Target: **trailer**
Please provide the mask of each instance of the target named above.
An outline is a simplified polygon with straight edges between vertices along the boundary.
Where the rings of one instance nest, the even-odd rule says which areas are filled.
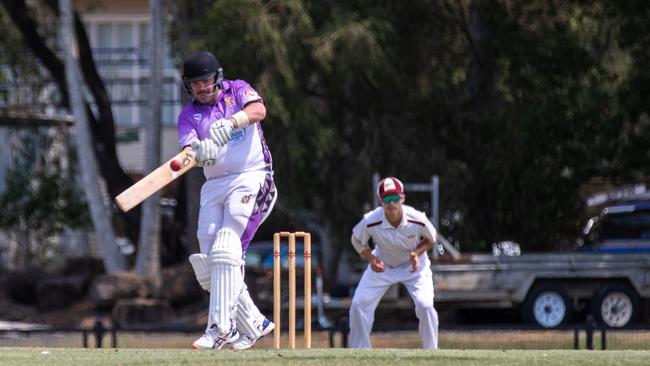
[[[647,304],[650,297],[650,254],[552,253],[512,256],[470,255],[454,259],[434,260],[432,267],[434,273],[435,303],[460,308],[484,308],[519,309],[523,320],[549,328],[571,321],[574,315],[580,313],[591,313],[600,324],[611,327],[625,327],[645,317]]]
[[[505,247],[506,255],[476,255],[434,258],[433,268],[437,302],[463,308],[519,308],[523,320],[536,323],[544,327],[553,327],[570,321],[575,314],[592,314],[595,320],[608,327],[624,327],[647,318],[650,295],[650,197],[643,195],[609,204],[597,215],[588,220],[578,241],[575,252],[540,253],[522,255],[510,245]],[[504,254],[500,247],[495,246],[492,254]]]

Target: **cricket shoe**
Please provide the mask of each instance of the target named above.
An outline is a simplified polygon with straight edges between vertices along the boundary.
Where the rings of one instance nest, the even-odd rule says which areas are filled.
[[[225,336],[219,337],[218,332],[218,328],[214,324],[210,329],[206,330],[204,334],[192,344],[192,349],[213,349],[217,350],[222,348],[225,344],[233,342],[239,339],[240,335],[238,332],[236,327],[232,326],[231,325],[231,329]]]
[[[261,331],[261,335],[257,339],[253,339],[249,336],[245,334],[241,334],[241,336],[237,340],[230,344],[231,348],[235,350],[243,350],[248,349],[254,346],[258,340],[267,335],[275,328],[275,324],[269,320],[265,318],[263,322],[257,328]]]

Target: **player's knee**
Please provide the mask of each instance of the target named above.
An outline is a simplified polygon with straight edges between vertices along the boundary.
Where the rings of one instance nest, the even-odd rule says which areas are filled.
[[[425,299],[414,299],[414,304],[417,312],[425,312],[430,311],[434,309],[433,302],[433,300]]]
[[[355,295],[352,300],[352,301],[350,306],[351,312],[353,308],[356,311],[362,311],[360,310],[366,308],[371,305],[372,299],[359,296]]]
[[[218,231],[210,252],[210,261],[212,266],[217,265],[226,265],[239,266],[243,264],[242,255],[243,257],[241,242],[239,236],[231,229],[223,228]]]

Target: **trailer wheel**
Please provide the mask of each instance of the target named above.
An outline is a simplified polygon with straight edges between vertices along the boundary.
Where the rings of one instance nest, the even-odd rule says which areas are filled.
[[[545,328],[553,328],[563,323],[565,323],[571,318],[572,310],[569,299],[565,291],[561,287],[552,285],[538,285],[528,295],[522,307],[522,315],[525,321],[529,323],[535,323]]]
[[[639,297],[633,289],[626,285],[618,284],[614,285],[608,285],[601,288],[594,298],[592,311],[597,321],[601,324],[614,328],[621,328],[632,324],[637,317],[640,307],[640,302]]]

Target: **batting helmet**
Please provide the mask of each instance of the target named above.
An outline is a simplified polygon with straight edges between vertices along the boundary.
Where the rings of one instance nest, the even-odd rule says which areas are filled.
[[[184,62],[182,78],[186,89],[191,96],[191,88],[190,83],[193,81],[204,80],[216,75],[216,85],[221,88],[223,77],[223,70],[218,60],[210,52],[203,51],[195,52],[188,56]]]

